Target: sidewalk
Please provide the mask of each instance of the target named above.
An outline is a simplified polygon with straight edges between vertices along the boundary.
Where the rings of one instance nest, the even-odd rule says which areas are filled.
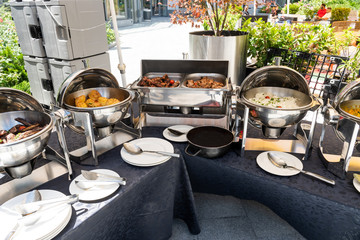
[[[122,52],[123,60],[126,66],[126,81],[128,85],[141,76],[141,59],[182,59],[182,52],[188,52],[189,46],[189,40],[188,33],[197,30],[188,25],[174,25],[170,23],[170,17],[153,17],[151,21],[137,24],[127,27],[122,27],[119,29],[121,50]],[[116,46],[112,46],[109,50],[112,74],[117,78],[118,82],[122,85],[122,81],[120,73],[117,67],[119,63]]]

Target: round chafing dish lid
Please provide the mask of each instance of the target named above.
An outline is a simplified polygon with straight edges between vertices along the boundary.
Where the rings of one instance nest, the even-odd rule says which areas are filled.
[[[339,107],[342,102],[350,100],[360,99],[360,80],[357,80],[353,81],[348,84],[337,94],[333,103],[333,107],[338,110]]]
[[[58,96],[58,103],[61,107],[64,102],[65,96],[74,92],[89,88],[104,87],[119,88],[119,84],[114,75],[104,69],[96,68],[91,68],[87,69],[81,70],[74,72],[65,79],[60,89]]]
[[[0,88],[0,113],[8,112],[13,111],[23,111],[25,110],[43,112],[43,108],[39,102],[34,98],[30,95],[20,90],[9,88]]]
[[[295,70],[285,66],[266,66],[256,70],[247,76],[242,83],[240,89],[241,93],[253,88],[260,87],[277,87],[290,88],[301,92],[306,94],[310,96],[311,94],[310,89],[305,78],[301,74]]]

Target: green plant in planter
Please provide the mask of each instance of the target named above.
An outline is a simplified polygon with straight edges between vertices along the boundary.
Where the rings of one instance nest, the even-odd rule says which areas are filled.
[[[331,12],[331,19],[334,21],[344,21],[348,20],[348,17],[350,13],[351,9],[349,8],[334,8]]]
[[[289,29],[287,25],[274,25],[269,22],[265,22],[261,19],[257,20],[255,24],[250,22],[249,18],[243,25],[241,30],[249,32],[248,57],[252,57],[257,60],[256,65],[257,67],[261,67],[265,65],[267,56],[267,52],[270,47],[281,48],[293,48],[294,37]]]
[[[344,64],[340,66],[341,69],[345,68],[346,70],[347,81],[351,81],[355,80],[359,77],[360,63],[360,46],[358,46],[356,52],[353,57],[346,61],[344,61]]]
[[[237,6],[241,6],[245,4],[251,0],[179,0],[169,6],[176,8],[171,15],[171,23],[176,24],[191,23],[193,27],[199,28],[206,20],[210,28],[213,32],[215,36],[221,36],[222,30],[229,30],[230,23],[228,24],[229,20],[228,16],[233,12],[236,11]]]

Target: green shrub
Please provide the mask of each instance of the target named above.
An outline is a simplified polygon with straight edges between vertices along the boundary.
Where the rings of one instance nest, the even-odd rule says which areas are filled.
[[[332,28],[328,26],[307,24],[281,25],[274,25],[268,22],[265,22],[260,19],[253,24],[248,19],[243,25],[242,31],[249,32],[248,56],[257,59],[257,67],[265,66],[267,54],[267,50],[272,47],[277,48],[289,49],[299,51],[320,53],[323,51],[327,51],[330,53],[336,53],[335,43],[336,43]]]
[[[300,5],[296,3],[292,3],[294,4],[290,4],[289,7],[289,13],[291,14],[295,14],[299,11]]]
[[[2,6],[0,9],[0,74],[0,87],[7,87],[16,88],[23,91],[30,93],[30,88],[28,80],[27,74],[24,67],[24,62],[22,53],[18,43],[18,39],[14,23],[11,16],[10,10],[8,7]]]
[[[107,38],[108,44],[109,44],[113,43],[116,39],[114,31],[111,27],[111,20],[106,23],[106,28]]]
[[[348,20],[348,17],[350,13],[351,9],[349,8],[334,8],[336,9],[332,9],[331,14],[331,19],[334,21],[344,21]]]

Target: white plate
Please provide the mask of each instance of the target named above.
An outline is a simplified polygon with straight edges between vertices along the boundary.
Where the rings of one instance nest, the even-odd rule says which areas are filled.
[[[75,184],[75,180],[84,180],[86,179],[82,176],[84,175],[79,175],[70,183],[69,190],[71,194],[79,194],[79,200],[86,201],[93,201],[102,199],[109,196],[116,191],[119,187],[119,183],[111,183],[104,185],[98,185],[86,190],[80,188]],[[94,169],[96,170],[91,170],[91,172],[103,173],[104,174],[110,175],[116,177],[120,177],[119,174],[111,170],[105,169]]]
[[[353,184],[357,191],[360,192],[360,184],[354,177],[353,182]]]
[[[157,165],[161,164],[165,162],[171,158],[170,156],[166,156],[154,153],[150,153],[144,152],[140,154],[131,154],[126,151],[123,146],[121,150],[121,156],[123,160],[129,164],[136,166],[144,167],[148,167]],[[174,153],[174,149],[171,143],[163,139],[157,138],[142,138],[134,140],[130,142],[140,147],[144,150],[148,150],[163,151],[167,152]]]
[[[69,221],[71,217],[72,213],[72,209],[71,205],[64,204],[45,211],[40,217],[33,225],[27,226],[23,226],[18,229],[15,236],[14,235],[14,240],[19,239],[50,239],[54,237],[58,234],[65,228]],[[17,205],[22,204],[26,197],[28,193],[24,193],[5,202],[2,206],[12,209]],[[42,200],[64,197],[66,194],[53,190],[39,190]],[[11,229],[6,229],[5,232],[10,232]]]
[[[195,127],[188,125],[173,125],[175,126],[170,126],[169,128],[177,130],[185,133],[185,134],[178,136],[175,135],[169,132],[168,128],[166,128],[163,132],[163,136],[167,139],[171,141],[178,142],[187,142],[186,133]]]
[[[300,171],[294,169],[288,168],[279,168],[272,164],[268,158],[267,153],[269,152],[263,152],[257,156],[257,164],[264,170],[275,175],[282,176],[292,176],[298,174]],[[287,165],[296,167],[297,168],[302,170],[303,169],[303,165],[300,159],[288,153],[281,152],[275,151],[270,151],[280,157],[285,161]]]

